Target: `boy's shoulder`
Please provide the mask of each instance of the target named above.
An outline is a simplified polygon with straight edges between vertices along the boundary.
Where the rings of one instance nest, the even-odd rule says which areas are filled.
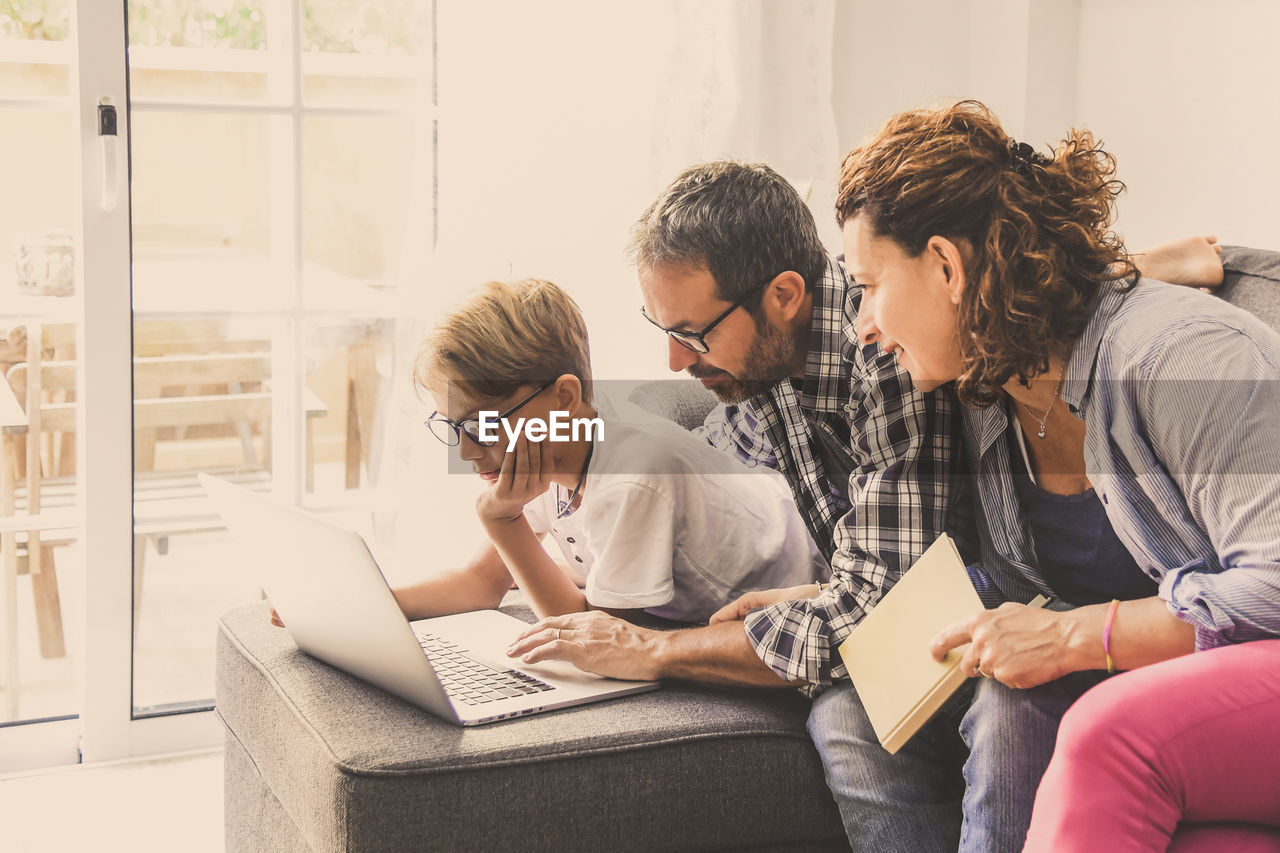
[[[640,478],[682,474],[698,475],[732,473],[748,470],[741,462],[675,423],[645,410],[628,401],[602,401],[598,407],[604,426],[604,438],[597,443],[591,468],[593,474]]]

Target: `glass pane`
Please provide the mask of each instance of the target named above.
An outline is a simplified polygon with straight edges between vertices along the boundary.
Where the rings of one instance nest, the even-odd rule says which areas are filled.
[[[421,101],[429,101],[430,93],[424,85],[430,75],[430,3],[413,0],[381,0],[353,3],[342,0],[304,0],[303,11],[302,96],[308,106],[368,107],[392,109],[413,107]]]
[[[131,97],[136,101],[156,100],[195,102],[262,101],[268,97],[267,21],[262,0],[205,0],[199,4],[184,0],[131,0],[129,4],[130,71]]]
[[[306,492],[314,496],[308,502],[309,506],[343,505],[345,491],[378,486],[388,460],[385,456],[388,436],[395,430],[388,413],[396,379],[401,379],[394,366],[402,361],[395,352],[396,321],[388,318],[320,318],[311,318],[306,324],[306,427],[304,473]]]
[[[0,109],[0,125],[22,129],[19,133],[0,133],[0,162],[9,164],[5,171],[5,203],[0,205],[0,259],[0,287],[5,297],[4,306],[7,314],[17,307],[12,299],[64,286],[47,279],[33,280],[34,271],[19,275],[20,258],[30,256],[24,245],[35,247],[58,235],[68,240],[72,224],[75,152],[72,115],[67,109]],[[52,303],[47,300],[24,301],[21,310],[42,314]]]
[[[131,23],[166,22],[131,38],[132,91],[181,105],[134,103],[132,112],[135,443],[135,713],[162,713],[208,702],[212,692],[212,623],[221,612],[258,597],[258,583],[193,477],[205,469],[287,501],[295,500],[366,532],[373,546],[391,536],[389,525],[376,526],[375,491],[394,456],[387,438],[397,366],[394,281],[410,234],[430,235],[432,148],[413,138],[423,116],[301,116],[282,100],[278,113],[201,110],[201,102],[289,98],[292,61],[266,42],[266,30],[245,12],[266,7],[270,26],[289,22],[288,3],[215,0],[184,4],[152,2],[143,22],[136,1],[130,8]],[[306,5],[298,39],[307,89],[323,102],[416,108],[422,60],[409,52],[420,22],[429,26],[430,4],[409,0]],[[175,21],[176,10],[196,5],[188,22]],[[240,35],[218,21],[235,17]],[[296,365],[296,374],[281,375],[281,365]]]
[[[418,158],[429,156],[430,148],[413,143],[413,122],[403,118],[339,117],[313,117],[304,121],[303,210],[305,305],[312,309],[352,308],[369,312],[384,304],[388,313],[395,311],[388,294],[408,236],[423,244],[431,223],[425,212],[409,208],[415,170],[430,169],[432,164]]]
[[[268,96],[267,74],[263,73],[220,71],[197,71],[160,68],[141,68],[135,63],[131,69],[130,82],[135,99],[194,100],[212,102],[241,101],[262,101]]]
[[[411,55],[421,53],[428,44],[431,22],[430,18],[431,4],[422,0],[363,0],[359,3],[348,0],[303,0],[303,52],[354,53],[377,55]]]
[[[31,98],[66,97],[69,93],[69,78],[73,47],[68,41],[70,33],[69,0],[0,0],[0,97]]]
[[[0,374],[0,411],[4,425],[0,432],[0,691],[0,723],[74,714],[79,711],[83,641],[78,634],[84,603],[84,562],[76,520],[79,495],[75,448],[76,318],[79,314],[74,245],[71,234],[77,157],[71,113],[60,108],[0,108],[0,126],[19,130],[0,134],[0,162],[6,163],[5,204],[0,206]],[[64,38],[66,4],[36,2],[0,4],[0,33],[10,37],[18,33],[34,39]],[[43,76],[30,70],[4,78],[19,95],[68,95],[65,75]],[[0,77],[15,67],[5,63]]]
[[[288,118],[214,113],[147,112],[133,111],[134,429],[135,713],[149,713],[207,703],[212,695],[213,622],[220,613],[257,595],[255,581],[236,572],[223,527],[194,475],[206,470],[259,490],[273,489],[273,422],[280,409],[274,379],[275,352],[288,345],[288,319],[279,315],[293,303],[291,231],[273,199],[288,198],[288,159],[273,169],[272,160],[291,150]]]
[[[199,3],[188,0],[128,0],[128,32],[130,45],[196,48],[216,48],[244,50],[266,50],[266,20],[262,0],[203,0]]]
[[[66,52],[58,50],[46,51],[32,51],[33,55],[27,60],[13,61],[6,55],[0,61],[0,97],[57,97],[68,92],[70,70],[66,62],[56,60],[56,56]]]
[[[71,31],[70,10],[70,0],[0,0],[0,39],[13,39],[25,41],[58,41],[68,39]]]
[[[135,502],[154,497],[141,492],[160,482],[166,490],[185,478],[193,481],[195,471],[222,469],[236,473],[252,472],[254,481],[269,482],[271,457],[270,402],[273,332],[265,320],[236,312],[222,315],[190,316],[134,315]],[[147,515],[137,511],[139,522]]]
[[[187,706],[212,704],[214,676],[214,629],[220,614],[261,596],[255,579],[236,568],[242,561],[225,529],[180,530],[173,524],[174,532],[135,536],[135,573],[142,571],[139,600],[135,605],[134,681],[133,700],[135,712],[140,715]],[[206,506],[203,511],[211,516],[213,508]]]
[[[258,116],[134,111],[132,122],[133,179],[132,202],[135,312],[168,314],[198,311],[258,311],[286,306],[293,295],[288,270],[292,264],[286,224],[273,230],[271,216],[272,175],[269,153],[282,133],[288,135],[288,119]]]
[[[422,81],[416,76],[418,72],[417,61],[374,62],[372,67],[355,69],[365,58],[333,57],[317,55],[314,61],[305,61],[303,67],[303,99],[308,107],[352,107],[398,109],[413,107],[425,94]],[[328,61],[332,58],[338,58],[338,62]]]
[[[203,470],[256,490],[273,488],[273,351],[288,322],[230,310],[220,315],[134,315],[134,443],[135,711],[146,712],[158,706],[206,701],[212,694],[213,623],[221,612],[257,596],[254,579],[235,572],[235,556],[226,553],[224,528],[195,477]]]
[[[0,615],[0,644],[4,657],[0,722],[74,714],[78,711],[80,686],[77,672],[83,647],[78,632],[84,601],[84,564],[75,517],[79,497],[74,428],[76,363],[74,351],[75,329],[73,322],[51,322],[60,311],[53,311],[38,323],[5,316],[0,358],[7,380],[0,392],[6,399],[0,405],[17,414],[23,430],[3,434],[5,478],[0,490],[0,519],[8,527],[0,537],[0,575],[3,579],[4,612]],[[23,413],[39,411],[39,420]]]

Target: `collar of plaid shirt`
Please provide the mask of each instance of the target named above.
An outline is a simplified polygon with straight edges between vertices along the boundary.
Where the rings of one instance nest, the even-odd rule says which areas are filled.
[[[832,485],[833,478],[841,478],[844,487],[852,466],[847,462],[836,471],[827,471],[840,455],[848,456],[850,430],[844,411],[849,402],[851,350],[859,346],[853,329],[857,314],[858,290],[849,286],[843,267],[832,259],[814,289],[804,379],[798,384],[783,380],[755,401],[757,413],[775,451],[778,466],[787,479],[812,535],[829,562],[834,552],[834,523],[851,508],[842,489]],[[822,454],[816,442],[821,442],[829,452]]]

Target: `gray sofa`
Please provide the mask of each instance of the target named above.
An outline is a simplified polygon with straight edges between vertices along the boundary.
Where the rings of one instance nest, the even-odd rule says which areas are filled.
[[[224,614],[217,629],[216,710],[226,729],[225,776],[226,850],[235,851],[547,850],[552,851],[771,850],[817,851],[849,850],[840,819],[806,729],[808,701],[793,691],[724,689],[672,682],[657,692],[467,729],[457,728],[299,652],[285,631],[269,626],[267,605],[255,603]],[[636,403],[686,425],[701,422],[712,402],[696,382],[641,384],[630,396]],[[534,616],[514,592],[502,609],[529,622]]]

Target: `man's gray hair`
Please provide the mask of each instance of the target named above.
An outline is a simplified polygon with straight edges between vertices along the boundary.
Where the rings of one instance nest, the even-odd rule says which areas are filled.
[[[794,186],[762,162],[717,161],[688,168],[652,203],[632,229],[631,253],[641,271],[661,266],[706,268],[714,277],[719,298],[732,302],[757,285],[787,271],[797,271],[810,289],[821,279],[828,259],[813,216]],[[760,302],[748,301],[747,306],[753,312]]]

